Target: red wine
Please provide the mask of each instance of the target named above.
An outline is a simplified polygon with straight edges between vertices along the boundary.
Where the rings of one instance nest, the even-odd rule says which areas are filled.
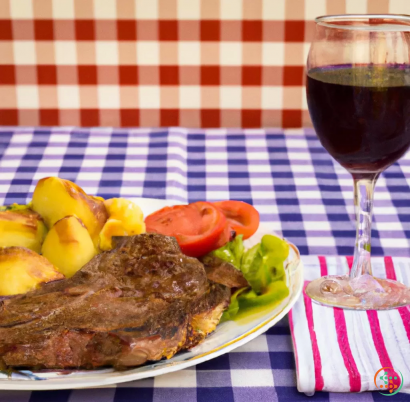
[[[409,147],[410,143],[410,66],[402,65],[389,67],[373,66],[360,67],[335,66],[309,70],[307,77],[307,99],[310,115],[317,134],[324,148],[343,166],[352,173],[358,173],[381,172],[401,157]]]

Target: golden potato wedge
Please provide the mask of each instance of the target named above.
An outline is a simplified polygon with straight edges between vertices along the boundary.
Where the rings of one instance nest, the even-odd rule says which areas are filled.
[[[31,250],[23,247],[7,247],[0,249],[0,296],[6,296],[25,293],[35,289],[39,284],[61,279],[65,278],[47,259]]]
[[[138,205],[131,201],[123,198],[113,198],[105,201],[104,203],[110,219],[115,219],[120,220],[124,222],[124,226],[126,230],[131,232],[136,231],[145,230],[145,228],[140,225],[145,222],[144,221],[143,213],[141,209]]]
[[[40,180],[35,188],[32,201],[32,208],[42,216],[48,228],[51,228],[56,222],[65,217],[73,215],[78,217],[84,224],[91,236],[96,246],[98,242],[98,237],[100,232],[108,218],[108,214],[105,206],[103,200],[98,197],[89,196],[78,186],[70,181],[54,177],[48,177]]]
[[[128,200],[121,198],[115,198],[104,201],[109,217],[100,234],[100,241],[99,246],[101,250],[112,250],[112,236],[130,236],[140,234],[145,232],[145,223],[144,223],[142,210],[134,203]]]
[[[5,207],[3,211],[0,211],[0,247],[12,247],[10,246],[24,247],[28,248],[38,253],[40,252],[42,243],[45,237],[47,230],[45,225],[41,216],[26,206],[11,206],[9,207]]]
[[[117,236],[127,236],[127,232],[125,229],[122,221],[114,219],[108,219],[102,230],[100,234],[100,239],[99,248],[104,251],[111,250],[113,248],[112,241],[112,237]]]
[[[96,249],[89,233],[79,218],[72,216],[68,216],[56,222],[47,234],[42,247],[42,254],[53,264],[57,267],[57,269],[67,277],[71,277],[74,274],[97,254],[97,249]]]

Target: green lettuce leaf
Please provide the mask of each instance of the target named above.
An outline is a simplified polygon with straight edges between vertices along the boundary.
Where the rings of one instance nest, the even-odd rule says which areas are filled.
[[[228,243],[224,246],[214,251],[213,250],[213,255],[219,258],[224,261],[231,263],[235,267],[240,270],[241,266],[242,257],[244,252],[243,237],[242,235],[238,235],[234,240]]]
[[[289,246],[287,242],[273,235],[264,235],[260,243],[245,251],[243,243],[242,236],[237,236],[235,240],[218,249],[213,252],[215,256],[225,261],[230,263],[242,271],[251,288],[237,290],[231,297],[231,302],[229,308],[223,313],[222,321],[231,320],[250,309],[266,306],[281,301],[289,295],[289,290],[286,285],[284,263],[289,254]]]
[[[258,294],[264,293],[270,283],[285,278],[285,272],[283,264],[289,254],[289,246],[284,240],[272,235],[264,235],[261,242],[244,253],[242,260],[241,270],[254,291]]]

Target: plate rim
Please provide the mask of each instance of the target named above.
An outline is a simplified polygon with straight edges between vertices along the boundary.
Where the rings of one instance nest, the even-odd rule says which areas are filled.
[[[256,326],[252,328],[245,333],[212,350],[193,357],[185,361],[175,362],[171,365],[153,369],[143,372],[129,372],[127,375],[125,371],[110,372],[111,376],[98,378],[98,373],[95,378],[87,376],[73,378],[67,377],[65,383],[60,382],[65,377],[52,378],[45,380],[38,380],[0,379],[0,390],[15,390],[28,391],[57,390],[91,388],[103,387],[127,382],[140,380],[174,372],[189,368],[227,353],[249,342],[265,332],[283,318],[292,308],[300,296],[302,292],[304,281],[303,277],[304,267],[299,251],[296,246],[288,242],[296,252],[299,259],[297,267],[291,275],[297,274],[302,276],[298,287],[288,302],[279,313]],[[154,199],[159,202],[163,202],[164,206],[175,204],[182,204],[181,202],[167,199]],[[136,197],[132,200],[153,200],[149,198]],[[262,223],[260,226],[265,227],[273,232],[267,224]]]

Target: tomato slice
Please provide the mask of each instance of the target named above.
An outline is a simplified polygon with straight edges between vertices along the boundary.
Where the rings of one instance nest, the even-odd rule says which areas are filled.
[[[197,257],[204,255],[217,248],[220,238],[224,236],[227,225],[225,216],[221,211],[212,204],[207,202],[197,202],[187,205],[182,205],[170,207],[166,207],[146,217],[145,222],[147,232],[153,232],[175,237],[177,240],[182,252],[188,256]]]
[[[227,219],[228,224],[232,230],[236,231],[237,234],[242,234],[244,239],[247,239],[253,235],[257,230],[259,226],[260,219],[258,211],[251,205],[241,201],[227,200],[229,201],[224,201],[216,202],[212,203],[223,212]]]
[[[233,230],[231,228],[227,221],[226,220],[225,228],[219,237],[219,238],[213,249],[214,250],[218,249],[218,248],[222,247],[234,239],[235,234]]]

